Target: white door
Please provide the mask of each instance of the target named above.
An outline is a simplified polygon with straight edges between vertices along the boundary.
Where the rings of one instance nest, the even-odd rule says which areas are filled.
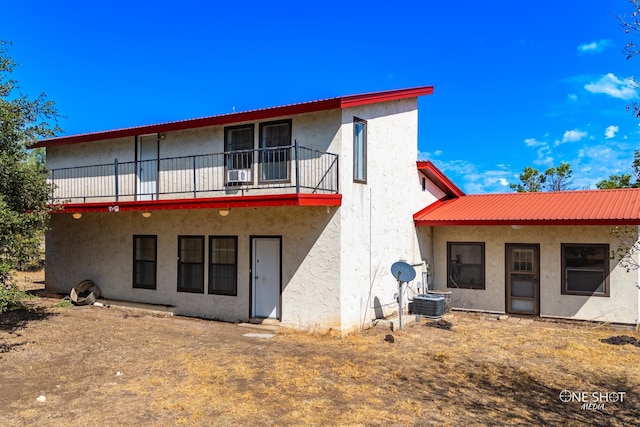
[[[252,239],[252,316],[260,318],[280,318],[279,308],[281,279],[280,269],[281,241],[279,237],[261,237]]]
[[[157,198],[158,161],[158,138],[157,134],[139,136],[138,141],[138,161],[136,165],[137,171],[137,200],[152,200]]]

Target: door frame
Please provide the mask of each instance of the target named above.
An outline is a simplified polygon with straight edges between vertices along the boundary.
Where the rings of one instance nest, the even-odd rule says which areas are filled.
[[[522,314],[540,316],[540,243],[505,243],[505,312],[512,314]],[[510,268],[510,263],[511,259],[510,252],[511,248],[530,248],[534,250],[534,266],[533,271],[535,279],[534,294],[534,312],[524,312],[511,310],[511,291]]]
[[[279,251],[278,258],[279,256],[278,271],[279,275],[278,284],[278,295],[277,320],[282,320],[282,249],[282,235],[249,235],[250,242],[249,247],[249,281],[250,285],[249,290],[249,318],[255,318],[255,307],[253,299],[254,295],[255,284],[253,271],[254,265],[254,241],[261,239],[277,239],[279,244]]]
[[[158,198],[159,168],[159,164],[160,146],[159,148],[160,136],[158,133],[153,133],[149,134],[139,135],[135,137],[135,176],[136,180],[135,185],[135,199],[138,200],[153,200]],[[140,195],[142,183],[140,177],[140,162],[149,160],[141,160],[141,155],[142,151],[141,142],[142,138],[154,136],[156,137],[155,154],[156,167],[155,176],[155,190],[153,194],[148,194]],[[150,199],[146,198],[150,196]]]

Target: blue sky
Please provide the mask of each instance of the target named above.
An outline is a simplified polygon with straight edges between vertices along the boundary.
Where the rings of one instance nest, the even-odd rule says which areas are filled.
[[[623,33],[616,16],[633,11],[627,0],[540,0],[535,2],[493,1],[430,1],[306,2],[196,1],[139,3],[115,0],[107,2],[74,2],[17,1],[4,3],[0,39],[14,42],[8,53],[20,64],[14,75],[24,93],[33,97],[45,91],[67,118],[61,122],[66,135],[190,118],[352,94],[434,84],[435,94],[420,99],[419,160],[431,160],[467,193],[506,192],[526,165],[542,170],[568,161],[573,166],[573,189],[595,188],[594,184],[613,173],[630,172],[634,149],[640,148],[640,122],[624,108],[640,98],[640,90],[630,82],[640,58],[626,59],[621,49],[635,36]]]

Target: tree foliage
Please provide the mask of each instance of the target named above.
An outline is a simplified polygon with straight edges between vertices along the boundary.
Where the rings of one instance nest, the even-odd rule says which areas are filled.
[[[33,100],[21,93],[17,82],[10,77],[17,63],[8,55],[8,43],[0,41],[0,286],[4,287],[0,293],[0,312],[8,307],[8,295],[14,295],[15,285],[12,280],[11,271],[27,266],[34,254],[38,253],[48,219],[48,214],[46,206],[49,190],[46,180],[46,171],[42,153],[28,150],[27,145],[40,139],[53,136],[61,130],[58,126],[58,114],[53,102],[47,99],[44,92]]]
[[[631,36],[640,35],[640,0],[628,0],[631,5],[631,13],[620,15],[618,18],[625,33]],[[640,53],[640,49],[636,43],[631,39],[625,46],[623,50],[627,60],[632,58]],[[632,112],[635,117],[640,118],[640,106],[636,101],[632,105],[627,105],[627,110]],[[635,83],[637,84],[636,80],[632,78]]]
[[[632,163],[632,173],[628,173],[614,175],[610,175],[607,179],[599,181],[595,186],[599,189],[631,188],[640,188],[640,150],[634,150],[634,159]],[[636,181],[632,183],[632,174]]]
[[[525,167],[519,177],[521,183],[510,184],[510,188],[518,192],[560,191],[567,190],[571,184],[572,169],[569,163],[562,162],[558,167],[551,167],[547,169],[542,173],[536,169],[530,166]]]

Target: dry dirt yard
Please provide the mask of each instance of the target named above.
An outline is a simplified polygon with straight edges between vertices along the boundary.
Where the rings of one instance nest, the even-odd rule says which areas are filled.
[[[0,315],[0,426],[130,426],[345,425],[349,426],[432,425],[637,425],[640,414],[640,348],[633,345],[610,345],[600,340],[622,335],[637,339],[640,334],[603,325],[555,323],[522,318],[499,320],[489,316],[455,313],[446,318],[449,323],[420,320],[393,334],[393,343],[385,340],[388,330],[374,329],[346,337],[279,331],[272,338],[246,337],[246,333],[261,332],[226,323],[160,315],[116,307],[54,307],[58,300],[37,297],[29,302],[31,308]],[[594,404],[598,409],[583,409],[580,399]]]

